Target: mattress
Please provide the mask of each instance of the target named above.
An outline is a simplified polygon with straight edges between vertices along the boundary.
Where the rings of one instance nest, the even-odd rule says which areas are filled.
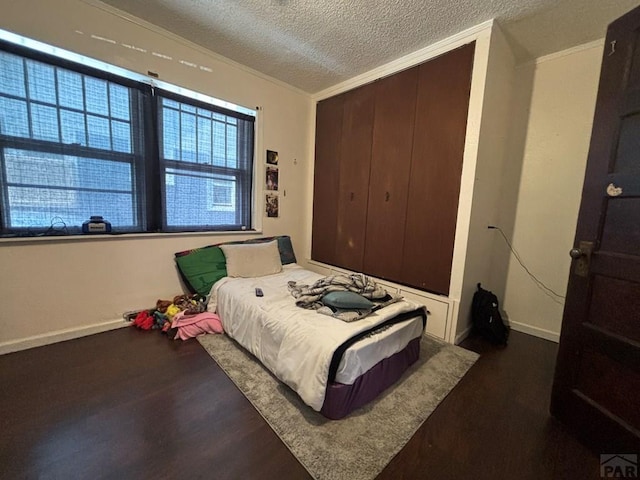
[[[328,382],[350,385],[383,359],[390,357],[404,349],[412,339],[420,337],[424,327],[423,315],[414,313],[421,306],[405,300],[390,305],[361,320],[350,323],[295,306],[295,301],[287,287],[289,280],[302,284],[312,284],[323,276],[293,264],[284,266],[282,273],[254,278],[223,278],[214,285],[209,305],[210,310],[215,309],[220,317],[226,333],[260,360],[271,372],[297,392],[304,401],[317,411],[321,409]],[[331,367],[334,351],[351,338],[364,335],[364,337],[346,349],[340,358],[334,376]],[[255,297],[255,288],[261,288],[265,296]],[[393,323],[401,314],[407,318],[398,323]]]

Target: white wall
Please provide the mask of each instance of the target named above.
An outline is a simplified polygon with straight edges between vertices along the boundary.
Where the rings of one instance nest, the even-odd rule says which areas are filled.
[[[478,139],[477,157],[471,183],[466,192],[461,192],[461,200],[466,197],[471,203],[471,211],[468,215],[468,240],[462,253],[465,257],[464,268],[464,281],[460,295],[459,312],[455,335],[457,341],[467,333],[471,325],[470,310],[477,283],[482,283],[484,288],[490,288],[493,278],[506,276],[506,268],[499,269],[493,261],[491,253],[497,238],[486,227],[497,222],[501,182],[507,141],[515,61],[512,51],[499,26],[495,25],[492,29],[486,71],[486,79],[482,96],[481,121]],[[472,162],[465,158],[465,168]]]
[[[513,113],[509,159],[505,167],[504,187],[499,223],[530,270],[548,286],[561,295],[565,295],[570,265],[569,251],[573,244],[593,118],[602,53],[602,41],[541,58],[535,63],[521,66],[516,69],[516,90],[514,105],[518,108]],[[499,293],[504,292],[503,307],[513,328],[556,341],[559,335],[563,310],[562,302],[556,303],[539,289],[509,253],[506,244],[500,240],[494,253],[501,264],[507,256],[509,264],[504,290],[499,284],[496,289]]]
[[[92,0],[4,0],[0,17],[0,28],[144,74],[150,70],[159,74],[161,79],[212,96],[245,106],[262,108],[258,127],[259,198],[263,198],[264,150],[269,149],[279,151],[280,181],[280,219],[261,219],[264,235],[290,234],[295,248],[302,252],[309,241],[308,233],[303,227],[304,207],[309,197],[306,186],[309,175],[312,113],[309,95],[220,57],[160,29]],[[228,240],[230,236],[214,235],[179,235],[130,236],[111,238],[0,241],[0,264],[3,270],[0,279],[0,353],[43,343],[50,334],[59,339],[113,327],[124,311],[153,306],[158,298],[170,298],[183,292],[173,262],[173,252]],[[156,52],[174,58],[168,61],[151,53]],[[198,68],[182,65],[179,60],[196,64]],[[116,43],[95,39],[91,35],[109,39]],[[140,48],[147,52],[126,48],[123,44]]]

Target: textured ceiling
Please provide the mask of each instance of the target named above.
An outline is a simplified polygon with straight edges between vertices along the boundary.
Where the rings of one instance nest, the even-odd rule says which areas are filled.
[[[612,20],[640,4],[639,0],[277,0],[103,0],[103,2],[172,32],[223,56],[310,93],[317,92],[490,19],[497,19],[508,37],[519,61],[535,58],[604,37],[607,26]]]

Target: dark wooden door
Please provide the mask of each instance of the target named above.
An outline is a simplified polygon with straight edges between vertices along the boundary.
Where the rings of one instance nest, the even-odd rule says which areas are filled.
[[[366,239],[363,270],[367,273],[381,278],[399,281],[400,277],[405,224],[415,116],[418,67],[410,69],[383,79],[378,82],[376,93],[375,112],[366,230]]]
[[[372,143],[376,82],[358,88],[344,94],[344,102],[340,151],[340,163],[335,262],[329,262],[349,269],[361,271],[363,266],[370,166]]]
[[[640,42],[640,7],[610,25],[606,40],[586,174],[576,233],[572,269],[570,274],[552,396],[551,411],[557,418],[571,426],[581,438],[602,453],[636,453],[640,451]]]
[[[403,283],[422,289],[448,295],[456,225],[471,81],[475,43],[474,42],[421,65],[419,72],[412,160],[408,197],[408,208],[405,227],[401,275]]]
[[[313,223],[312,236],[312,259],[335,265],[337,226],[338,198],[339,193],[342,125],[344,96],[340,95],[322,101],[317,104],[314,179]]]

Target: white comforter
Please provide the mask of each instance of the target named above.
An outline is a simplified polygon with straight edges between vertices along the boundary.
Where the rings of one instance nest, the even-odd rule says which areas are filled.
[[[256,278],[223,278],[214,285],[209,304],[209,311],[217,311],[222,321],[226,333],[247,349],[281,380],[297,392],[305,403],[318,412],[323,405],[331,359],[336,348],[353,336],[399,314],[415,310],[419,305],[403,300],[388,306],[363,319],[350,323],[295,306],[295,300],[287,288],[287,282],[292,280],[302,284],[311,284],[323,276],[294,265],[286,265],[282,273]],[[264,297],[255,297],[255,287],[262,288]]]

